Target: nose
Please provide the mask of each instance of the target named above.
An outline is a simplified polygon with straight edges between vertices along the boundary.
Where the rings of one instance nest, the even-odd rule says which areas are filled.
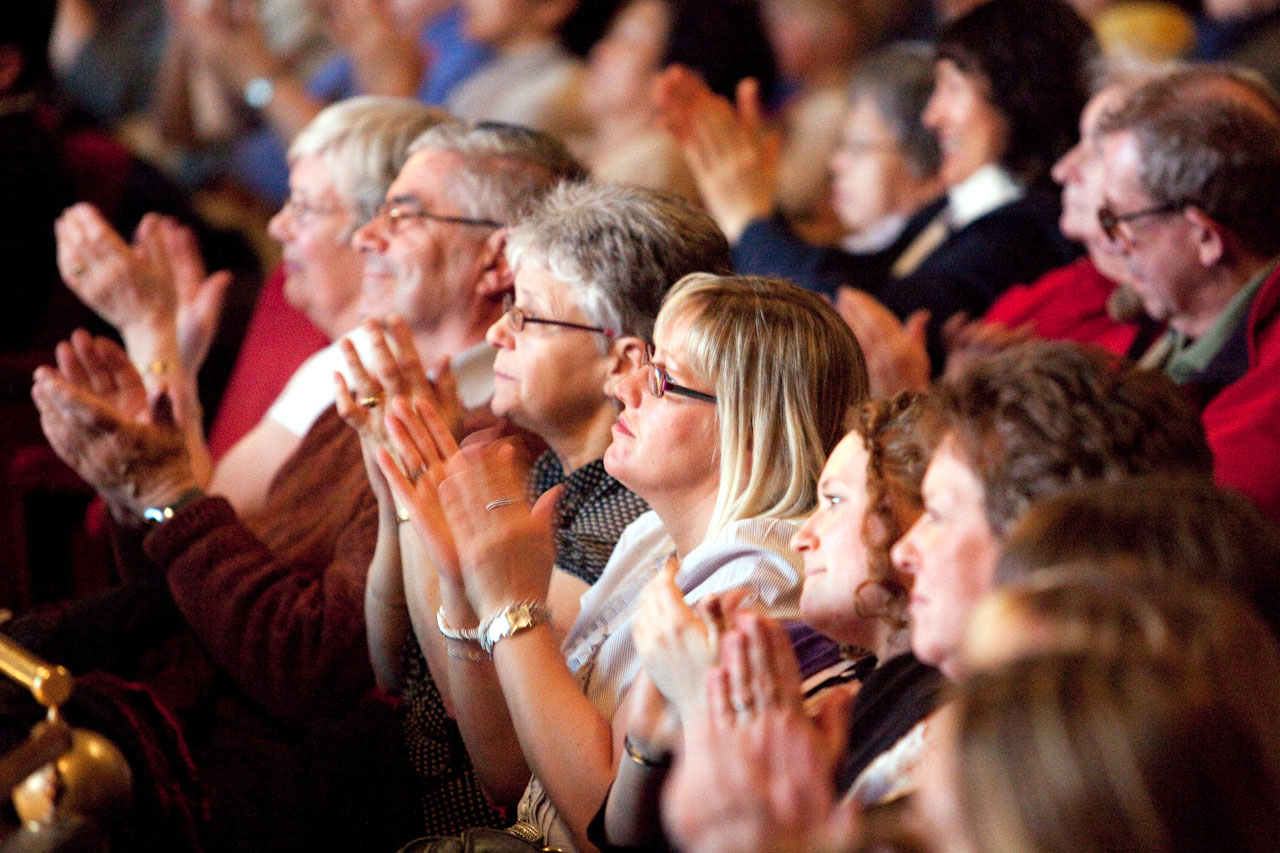
[[[290,205],[287,201],[276,214],[270,218],[268,225],[268,233],[276,242],[286,243],[289,237],[292,220],[290,212]]]
[[[613,393],[625,407],[634,409],[639,407],[642,401],[644,376],[648,366],[637,366],[617,383]]]
[[[940,123],[940,111],[938,93],[936,85],[926,103],[921,118],[921,122],[925,127],[937,131]]]
[[[1051,175],[1054,181],[1061,185],[1065,185],[1069,180],[1078,174],[1078,167],[1083,151],[1084,142],[1081,140],[1064,154],[1053,166],[1051,170]]]
[[[914,575],[919,569],[919,549],[916,543],[922,515],[903,536],[891,547],[890,556],[893,567],[901,573]]]
[[[379,212],[370,221],[356,230],[352,237],[352,246],[360,252],[381,252],[385,250],[387,242],[383,228],[384,217]]]
[[[504,312],[487,329],[485,337],[487,342],[492,346],[499,349],[511,349],[514,345],[514,337],[508,319],[508,314]]]
[[[818,542],[816,526],[816,519],[821,510],[813,512],[790,540],[790,548],[799,553],[804,553],[816,549]]]

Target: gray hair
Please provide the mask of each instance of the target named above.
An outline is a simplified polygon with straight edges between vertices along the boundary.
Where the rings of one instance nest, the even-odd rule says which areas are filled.
[[[408,158],[410,143],[431,127],[448,120],[448,115],[442,110],[424,105],[412,99],[380,96],[356,96],[325,107],[294,139],[287,155],[291,164],[304,157],[322,154],[328,162],[338,194],[355,208],[355,228],[371,220],[382,203],[387,190]]]
[[[1232,230],[1250,251],[1267,256],[1280,252],[1280,129],[1280,98],[1259,76],[1224,66],[1202,66],[1175,72],[1142,85],[1119,108],[1101,121],[1102,133],[1133,132],[1140,153],[1139,182],[1154,204],[1181,203],[1195,205],[1211,218]]]
[[[936,56],[932,44],[910,41],[897,43],[877,51],[857,65],[849,86],[848,97],[850,104],[864,98],[870,98],[876,111],[897,138],[899,147],[917,177],[926,177],[936,174],[940,164],[940,149],[936,134],[922,123],[924,108],[933,90]]]
[[[726,237],[707,214],[680,197],[642,188],[577,181],[563,182],[511,230],[507,236],[506,257],[513,270],[522,265],[536,265],[573,289],[579,307],[592,324],[651,340],[655,319],[668,287],[690,272],[728,272],[732,265]]]
[[[545,193],[562,179],[585,179],[586,171],[561,142],[551,135],[520,126],[493,122],[462,123],[454,122],[435,126],[418,137],[409,147],[409,155],[429,151],[451,154],[462,160],[462,168],[452,170],[443,188],[444,195],[457,205],[464,216],[512,224]]]

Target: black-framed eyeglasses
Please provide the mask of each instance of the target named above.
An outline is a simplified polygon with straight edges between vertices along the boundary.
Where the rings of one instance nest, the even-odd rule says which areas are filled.
[[[1119,239],[1119,224],[1146,217],[1169,213],[1185,207],[1190,203],[1184,200],[1175,200],[1125,214],[1117,214],[1108,203],[1104,203],[1097,212],[1098,223],[1108,240],[1115,242]]]
[[[413,220],[427,220],[460,225],[491,228],[495,229],[504,227],[503,223],[488,219],[435,214],[401,201],[392,201],[380,205],[374,218],[386,217],[393,231],[398,230],[402,223]]]
[[[514,305],[514,297],[509,293],[504,297],[503,310],[513,331],[520,332],[527,323],[547,325],[599,333],[611,338],[616,337],[617,333],[615,330],[571,322],[539,318],[530,314],[525,310]]]
[[[670,393],[715,404],[718,400],[715,396],[674,383],[665,369],[653,363],[654,349],[653,344],[646,344],[644,365],[648,370],[648,391],[656,398],[662,398],[666,393]]]

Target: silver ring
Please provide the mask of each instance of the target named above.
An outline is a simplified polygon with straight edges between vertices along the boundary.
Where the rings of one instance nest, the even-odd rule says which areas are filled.
[[[754,700],[750,699],[744,701],[736,701],[732,702],[732,706],[735,712],[740,715],[744,715],[753,712],[755,705]]]
[[[396,507],[396,516],[397,524],[401,524],[410,521],[410,515],[406,507]]]
[[[486,511],[492,511],[497,508],[515,503],[515,500],[511,498],[501,498],[488,502],[484,507]]]

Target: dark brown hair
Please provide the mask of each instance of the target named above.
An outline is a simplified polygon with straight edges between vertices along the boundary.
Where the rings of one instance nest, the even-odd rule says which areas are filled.
[[[1165,375],[1119,363],[1099,348],[1064,342],[1035,341],[1015,346],[975,363],[956,378],[940,386],[950,434],[961,457],[971,467],[983,486],[987,519],[993,531],[1001,538],[1032,503],[1077,484],[1161,471],[1208,477],[1212,470],[1212,457],[1197,413]]]

